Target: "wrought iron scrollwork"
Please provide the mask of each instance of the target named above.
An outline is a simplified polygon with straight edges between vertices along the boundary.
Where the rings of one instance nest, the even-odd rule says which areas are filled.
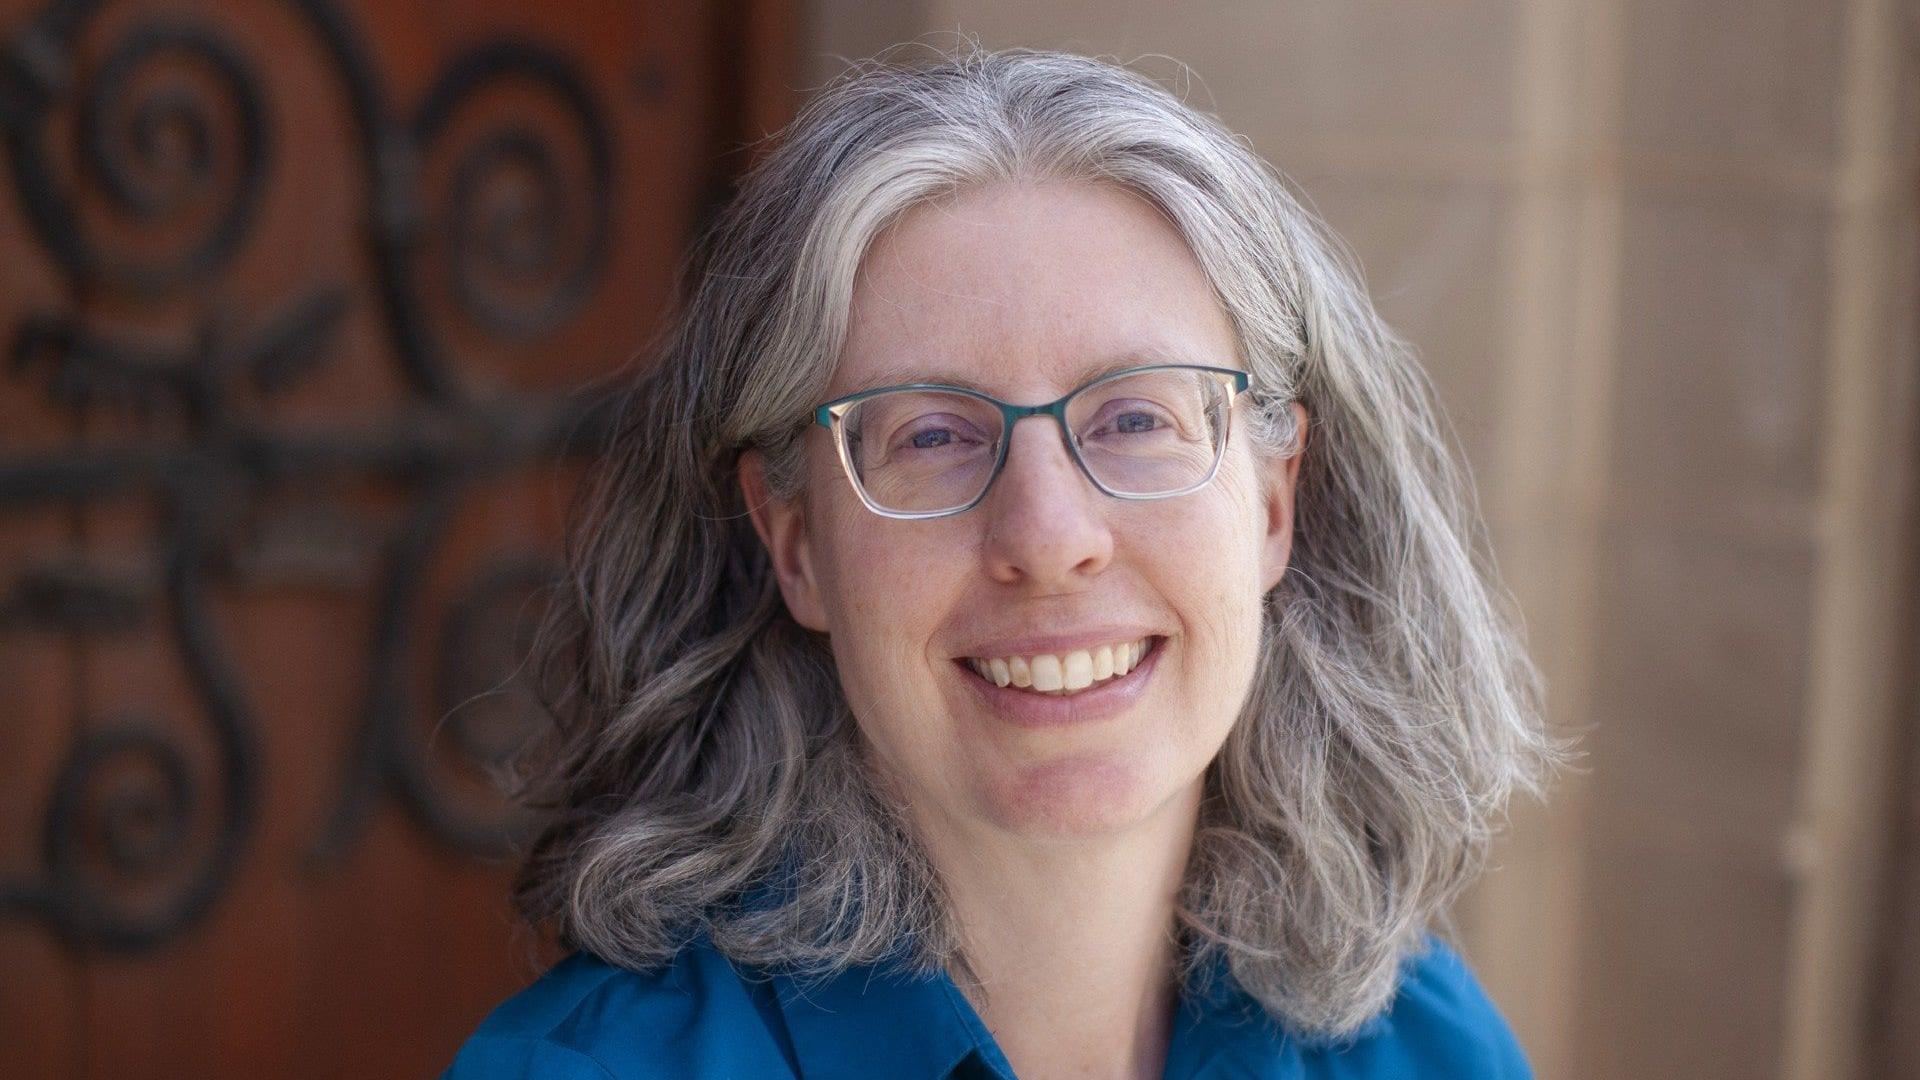
[[[316,286],[269,312],[206,311],[191,339],[150,340],[63,310],[29,313],[14,327],[4,375],[76,417],[103,409],[141,420],[168,417],[174,437],[0,456],[0,511],[85,504],[134,491],[163,507],[163,537],[148,564],[108,567],[71,553],[0,571],[0,631],[98,637],[165,632],[182,664],[198,714],[190,718],[124,712],[81,717],[44,812],[41,866],[0,880],[0,911],[41,919],[75,947],[126,951],[155,947],[206,917],[228,886],[254,832],[263,780],[255,710],[209,602],[212,592],[291,565],[377,593],[378,613],[355,749],[343,766],[338,800],[312,848],[322,867],[348,850],[378,798],[393,798],[429,833],[465,852],[498,851],[522,825],[475,780],[501,760],[534,709],[514,680],[528,608],[556,572],[547,554],[509,551],[473,571],[428,639],[416,640],[425,580],[459,504],[499,472],[565,453],[606,430],[609,398],[520,396],[473,386],[453,361],[448,311],[470,324],[460,330],[523,346],[553,334],[579,315],[605,271],[614,185],[612,136],[589,83],[564,50],[523,40],[486,42],[451,59],[409,118],[392,109],[364,42],[329,0],[286,0],[339,80],[365,167],[367,229],[383,323],[414,398],[397,413],[349,433],[296,433],[263,426],[238,395],[273,397],[300,385],[334,356],[352,293],[339,285]],[[184,13],[113,24],[99,17],[108,0],[56,0],[0,46],[0,125],[19,206],[32,234],[63,271],[76,297],[115,293],[135,303],[164,303],[218,278],[243,245],[274,175],[277,142],[267,66],[202,16]],[[398,482],[412,501],[394,535],[371,544],[343,525],[336,549],[250,553],[241,534],[260,525],[270,491],[368,475]],[[462,121],[503,87],[545,103],[539,112]],[[433,695],[413,691],[411,672],[435,671]]]
[[[478,324],[503,338],[528,339],[553,330],[579,309],[606,258],[611,210],[611,151],[596,101],[561,55],[526,44],[502,42],[460,56],[429,94],[412,128],[416,145],[429,148],[440,142],[463,108],[471,107],[491,87],[510,82],[521,83],[558,105],[570,123],[580,159],[576,176],[568,174],[560,142],[521,122],[504,125],[467,146],[452,169],[449,190],[441,205],[446,227],[436,231],[448,239],[448,271],[461,310]]]

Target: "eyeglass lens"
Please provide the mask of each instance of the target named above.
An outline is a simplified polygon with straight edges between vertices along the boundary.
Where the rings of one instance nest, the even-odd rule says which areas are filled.
[[[1120,376],[1089,385],[1068,402],[1065,417],[1075,452],[1097,484],[1113,494],[1147,497],[1179,493],[1199,485],[1210,475],[1223,452],[1230,392],[1217,376],[1197,370],[1163,369]],[[1004,415],[992,402],[967,394],[934,390],[893,390],[862,399],[841,418],[841,435],[855,481],[876,506],[899,513],[932,513],[964,507],[983,495],[993,476],[1003,437]]]

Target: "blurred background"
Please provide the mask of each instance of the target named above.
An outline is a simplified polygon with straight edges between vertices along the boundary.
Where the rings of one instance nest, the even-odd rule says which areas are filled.
[[[590,379],[625,366],[659,323],[686,240],[808,88],[897,40],[1056,47],[1128,60],[1244,134],[1350,245],[1376,301],[1432,371],[1473,470],[1497,558],[1547,680],[1554,724],[1585,731],[1585,763],[1544,803],[1517,803],[1489,873],[1456,912],[1470,959],[1545,1077],[1920,1078],[1920,520],[1920,230],[1920,9],[1892,0],[1490,0],[1167,4],[1143,0],[812,0],[372,3],[367,0],[7,0],[0,4],[0,252],[0,1073],[30,1077],[419,1076],[435,1073],[491,1005],[539,973],[552,945],[514,927],[504,898],[518,822],[484,780],[532,714],[513,672],[559,545],[560,510],[602,413]]]

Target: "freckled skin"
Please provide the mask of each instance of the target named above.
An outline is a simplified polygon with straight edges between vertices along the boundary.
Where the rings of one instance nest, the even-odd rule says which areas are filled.
[[[841,473],[825,429],[808,431],[806,492],[794,504],[766,504],[756,515],[795,619],[829,634],[843,685],[869,748],[925,826],[965,833],[985,828],[1045,841],[1124,831],[1160,814],[1191,810],[1200,780],[1238,715],[1254,673],[1263,595],[1287,565],[1296,462],[1257,458],[1248,438],[1243,397],[1220,474],[1198,492],[1165,500],[1127,501],[1103,495],[1077,470],[1050,419],[1017,424],[1004,471],[984,503],[963,515],[924,521],[888,520],[865,510]],[[1088,365],[1156,346],[1216,366],[1242,367],[1230,321],[1180,234],[1152,205],[1113,187],[1051,180],[968,189],[953,200],[913,210],[874,243],[857,278],[847,342],[825,398],[853,390],[885,366],[906,364],[930,378],[964,372],[1007,401],[1037,404],[1070,391]],[[1137,620],[1168,636],[1145,695],[1123,714],[1097,723],[1031,730],[1000,720],[974,697],[953,658],[980,635]],[[742,469],[753,506],[758,468]]]

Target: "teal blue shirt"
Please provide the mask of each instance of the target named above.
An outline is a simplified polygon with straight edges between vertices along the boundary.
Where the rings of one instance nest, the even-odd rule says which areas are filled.
[[[682,948],[672,965],[644,973],[629,972],[577,951],[495,1010],[463,1046],[441,1080],[761,1080],[766,1077],[835,1080],[1016,1080],[1002,1050],[948,975],[913,975],[886,964],[854,968],[824,983],[800,984],[782,975],[746,977],[703,937]],[[1435,936],[1427,937],[1422,951],[1405,961],[1394,1001],[1355,1036],[1339,1043],[1302,1041],[1277,1024],[1228,978],[1182,996],[1164,1073],[1167,1080],[1305,1080],[1309,1078],[1460,1078],[1515,1080],[1533,1075],[1515,1038],[1462,959]]]

